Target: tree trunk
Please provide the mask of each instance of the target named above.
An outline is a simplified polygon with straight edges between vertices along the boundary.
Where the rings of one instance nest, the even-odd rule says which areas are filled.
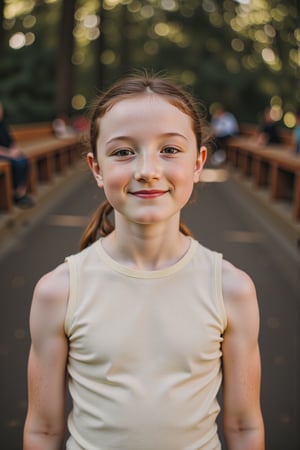
[[[100,18],[100,22],[99,27],[100,31],[100,35],[96,42],[96,86],[99,91],[102,91],[104,88],[104,66],[102,62],[101,61],[101,56],[103,51],[105,47],[105,44],[104,39],[105,39],[103,30],[104,26],[105,18],[105,11],[103,7],[103,0],[99,0],[98,14]]]
[[[130,42],[128,36],[128,32],[130,25],[129,21],[130,17],[128,11],[127,5],[122,5],[121,16],[121,33],[122,37],[120,49],[120,71],[122,76],[128,73],[130,68]]]
[[[57,62],[57,69],[56,104],[57,114],[60,115],[64,114],[69,116],[71,113],[71,103],[73,91],[73,71],[72,58],[74,43],[73,33],[75,6],[76,0],[63,0],[62,5],[62,10],[59,34]]]
[[[3,24],[4,16],[4,0],[0,0],[0,60],[3,58],[4,46],[5,31],[2,25]]]

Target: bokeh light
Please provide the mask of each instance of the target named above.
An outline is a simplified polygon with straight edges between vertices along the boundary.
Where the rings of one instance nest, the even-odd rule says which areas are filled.
[[[26,44],[26,39],[25,34],[21,32],[18,32],[11,36],[11,37],[9,40],[9,45],[12,49],[16,50],[21,48],[25,46]]]
[[[289,111],[284,114],[283,119],[284,124],[289,128],[291,128],[295,127],[296,123],[296,117],[294,113]]]
[[[86,99],[83,95],[79,94],[75,95],[74,95],[72,99],[72,107],[76,110],[83,110],[86,105]]]

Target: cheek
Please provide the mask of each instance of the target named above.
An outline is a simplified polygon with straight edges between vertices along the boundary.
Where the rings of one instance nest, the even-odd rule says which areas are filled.
[[[109,166],[111,167],[103,168],[103,186],[105,194],[108,200],[115,197],[120,195],[120,194],[124,189],[128,183],[128,175],[126,170],[124,167],[120,168]]]
[[[112,186],[114,185],[119,186],[128,177],[126,166],[121,166],[117,164],[112,164],[109,162],[105,161],[102,165],[102,172],[104,183],[108,186]]]
[[[179,186],[179,183],[181,187],[183,185],[187,187],[194,185],[193,184],[193,182],[195,170],[194,164],[190,163],[184,163],[175,169],[173,173],[174,182],[178,183]]]
[[[191,196],[194,188],[194,180],[193,182],[194,175],[194,171],[191,166],[187,167],[183,167],[176,170],[176,173],[173,173],[172,183],[174,187],[174,193],[177,200],[181,206],[184,206]]]

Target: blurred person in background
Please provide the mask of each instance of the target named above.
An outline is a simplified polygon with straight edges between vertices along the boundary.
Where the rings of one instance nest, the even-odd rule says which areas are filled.
[[[2,103],[0,101],[0,160],[8,161],[11,165],[14,194],[13,198],[15,205],[23,209],[33,207],[34,203],[31,197],[27,193],[27,186],[30,168],[28,158],[24,155],[16,144],[7,124],[4,119],[4,111]]]
[[[53,130],[55,137],[56,137],[60,139],[65,139],[70,138],[75,136],[75,131],[67,115],[63,114],[61,114],[53,120],[52,125]]]
[[[215,149],[211,159],[212,164],[217,165],[225,161],[226,155],[225,151],[226,149],[226,144],[228,139],[238,134],[239,130],[238,123],[234,115],[230,112],[225,110],[224,106],[219,103],[213,107],[211,123],[211,127]]]
[[[271,108],[266,108],[263,115],[263,120],[256,137],[256,143],[264,145],[273,144],[277,144],[281,143],[281,138],[279,132],[279,122],[275,120],[272,116],[272,112]]]

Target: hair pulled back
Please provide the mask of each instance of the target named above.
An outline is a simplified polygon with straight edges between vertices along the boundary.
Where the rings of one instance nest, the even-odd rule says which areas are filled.
[[[118,102],[127,98],[148,92],[159,95],[164,98],[171,104],[186,114],[191,117],[192,125],[195,135],[198,149],[203,145],[207,145],[208,135],[203,135],[206,129],[201,115],[191,96],[184,90],[166,78],[144,74],[142,75],[132,75],[124,78],[118,81],[114,84],[105,92],[97,98],[93,105],[90,121],[90,128],[89,145],[93,153],[95,159],[97,159],[97,142],[99,135],[101,118]],[[84,249],[93,243],[100,237],[105,237],[114,230],[114,226],[108,217],[113,210],[113,208],[106,199],[96,210],[83,234],[80,244],[80,249]],[[180,230],[183,234],[191,236],[189,229],[184,224],[180,223]]]

